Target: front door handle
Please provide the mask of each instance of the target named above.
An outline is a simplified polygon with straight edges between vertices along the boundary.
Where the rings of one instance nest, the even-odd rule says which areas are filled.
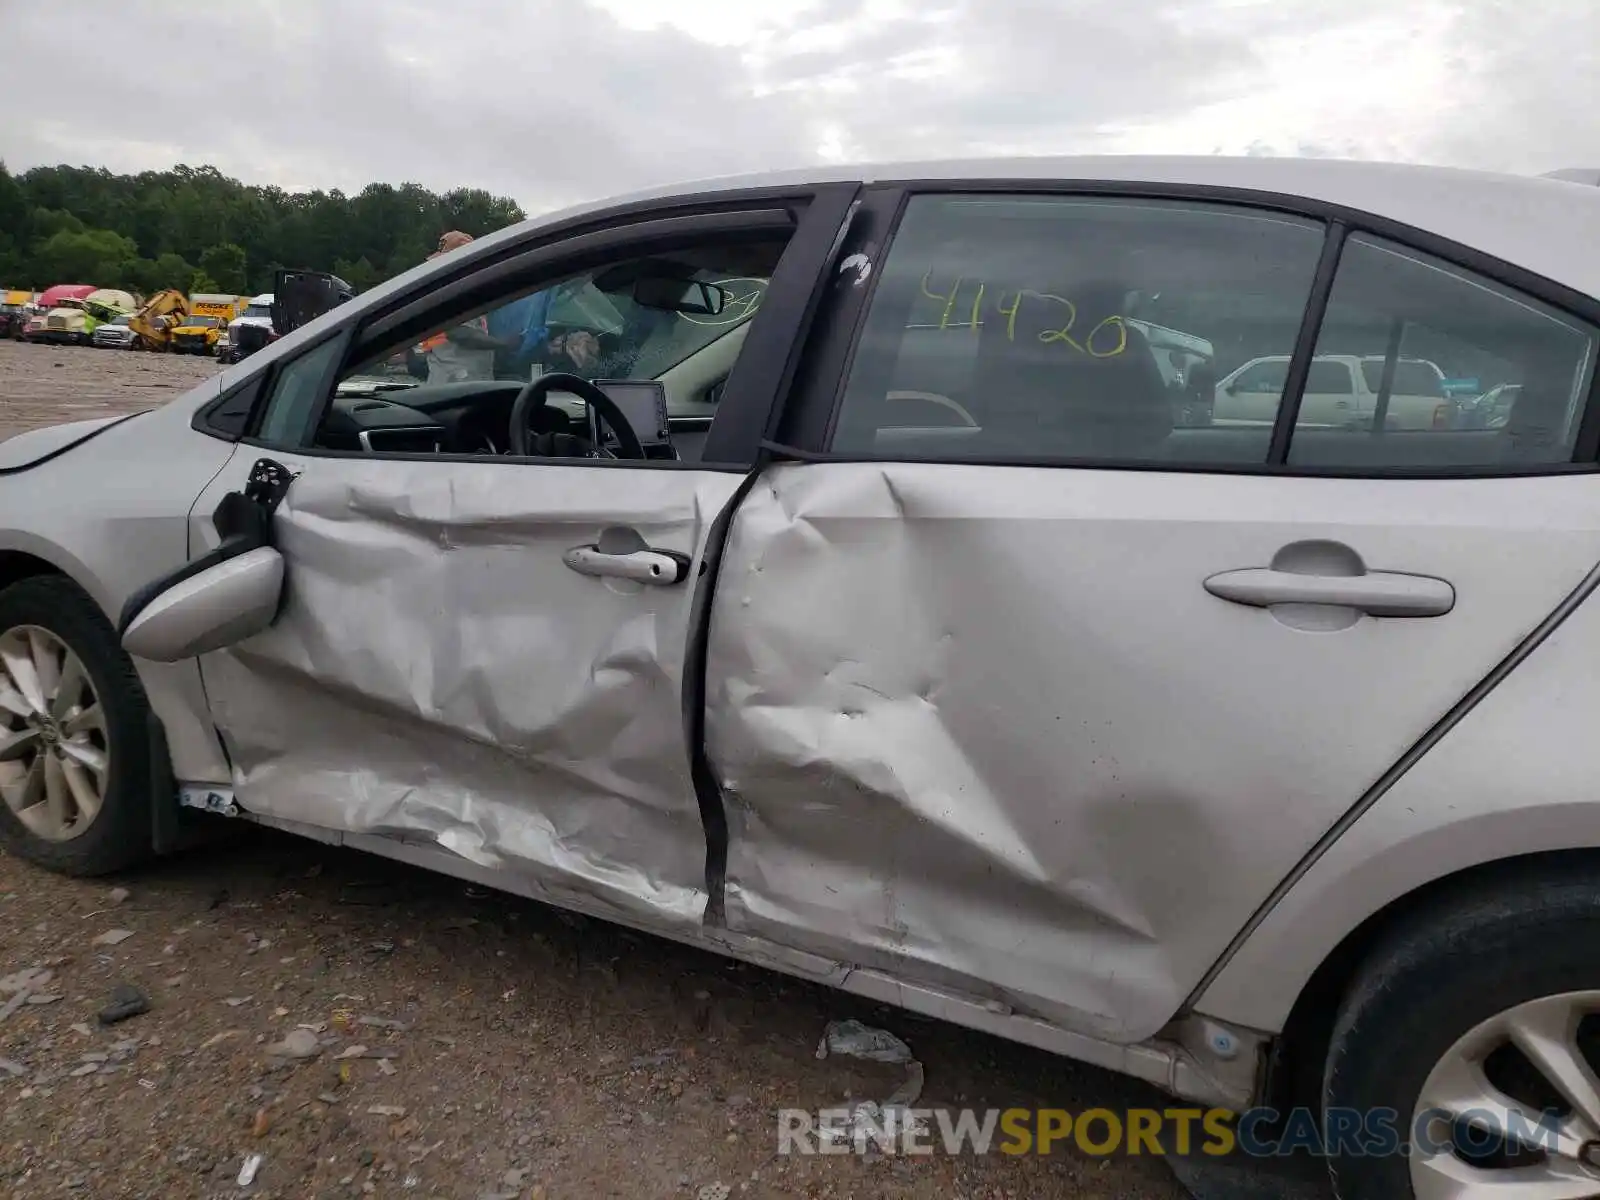
[[[686,555],[649,548],[608,551],[595,544],[570,548],[562,557],[565,565],[581,574],[594,577],[623,579],[655,586],[670,586],[681,582],[688,576],[691,561]]]
[[[1398,617],[1427,617],[1447,614],[1453,607],[1456,592],[1448,581],[1427,576],[1388,572],[1367,572],[1349,575],[1303,574],[1269,568],[1255,568],[1225,572],[1205,579],[1205,590],[1224,600],[1256,607],[1271,607],[1279,605],[1314,605],[1347,608],[1373,616]]]

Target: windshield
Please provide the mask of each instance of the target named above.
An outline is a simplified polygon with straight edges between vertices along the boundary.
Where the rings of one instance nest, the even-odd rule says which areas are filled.
[[[254,318],[271,319],[271,307],[267,305],[249,304],[241,316]]]
[[[1397,362],[1391,394],[1443,398],[1444,392],[1439,374],[1430,364],[1423,362],[1402,360]],[[1368,359],[1362,361],[1362,369],[1367,388],[1375,394],[1380,393],[1385,361]]]
[[[601,292],[587,276],[557,287],[551,301],[547,322],[552,329],[587,329],[620,336],[631,343],[628,378],[655,379],[755,316],[769,280],[762,277],[728,277],[712,270],[694,271],[690,278],[722,288],[728,297],[721,312],[714,315],[663,314],[640,307],[627,293]]]
[[[201,327],[208,328],[215,327],[218,323],[218,318],[211,316],[201,315],[187,317],[182,323],[187,327]]]
[[[128,326],[130,321],[130,315],[125,314],[118,316],[106,323],[115,326]]]

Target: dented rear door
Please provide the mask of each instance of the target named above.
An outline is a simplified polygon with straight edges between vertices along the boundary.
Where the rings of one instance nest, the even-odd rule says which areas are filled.
[[[1600,495],[1542,436],[1574,437],[1600,339],[1596,324],[1457,266],[1325,226],[1313,216],[1206,195],[1093,194],[1022,184],[949,196],[929,187],[909,199],[870,192],[851,276],[836,285],[816,357],[822,380],[797,394],[783,437],[796,451],[761,475],[736,513],[708,634],[707,747],[728,811],[725,919],[733,931],[1123,1043],[1154,1037],[1282,879],[1426,733],[1580,583],[1600,556]],[[1384,353],[1396,321],[1423,321],[1521,366],[1549,407],[1504,443],[1445,432],[1397,435],[1296,429],[1288,407],[1286,465],[1273,426],[1179,426],[1186,405],[1121,316],[1141,296],[1166,295],[1168,306],[1135,311],[1229,350],[1212,379],[1255,357],[1294,354],[1304,380],[1330,279],[1336,308],[1365,313],[1342,333],[1355,353]],[[1404,471],[1452,454],[1454,478]],[[1299,453],[1344,465],[1336,472],[1301,469]]]

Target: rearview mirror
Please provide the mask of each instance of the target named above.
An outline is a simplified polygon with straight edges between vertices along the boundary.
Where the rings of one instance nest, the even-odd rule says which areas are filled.
[[[716,285],[694,280],[657,275],[647,275],[634,282],[632,293],[634,302],[644,308],[690,315],[715,316],[722,312],[728,302],[728,292]]]

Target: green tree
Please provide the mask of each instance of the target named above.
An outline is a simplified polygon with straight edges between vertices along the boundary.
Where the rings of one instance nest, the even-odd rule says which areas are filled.
[[[355,292],[360,293],[383,281],[384,275],[376,269],[365,255],[354,262],[343,259],[337,259],[332,272],[350,284]]]
[[[195,268],[180,255],[170,252],[160,255],[154,262],[154,290],[173,288],[181,290],[187,289]]]
[[[221,291],[232,294],[239,294],[245,291],[248,283],[246,251],[237,244],[227,242],[209,247],[199,256],[199,268],[216,281]]]
[[[0,282],[39,288],[63,281],[103,284],[137,283],[142,291],[156,290],[155,285],[189,287],[197,265],[217,290],[269,292],[279,263],[296,269],[333,270],[342,262],[350,283],[366,287],[412,267],[432,251],[441,232],[457,228],[479,237],[524,217],[514,201],[467,187],[439,195],[414,183],[372,184],[349,196],[340,191],[289,193],[277,188],[247,186],[205,165],[119,176],[103,169],[61,166],[36,168],[13,176],[0,166]],[[57,273],[66,261],[104,274],[65,281]],[[53,240],[62,233],[88,237]],[[123,240],[107,243],[104,233]]]
[[[221,285],[202,269],[196,269],[191,274],[185,289],[190,294],[209,293],[216,294],[222,291]]]
[[[77,232],[62,228],[35,246],[32,256],[39,276],[54,282],[90,283],[107,286],[122,281],[128,264],[138,259],[136,244],[130,239],[104,229],[87,229]]]

